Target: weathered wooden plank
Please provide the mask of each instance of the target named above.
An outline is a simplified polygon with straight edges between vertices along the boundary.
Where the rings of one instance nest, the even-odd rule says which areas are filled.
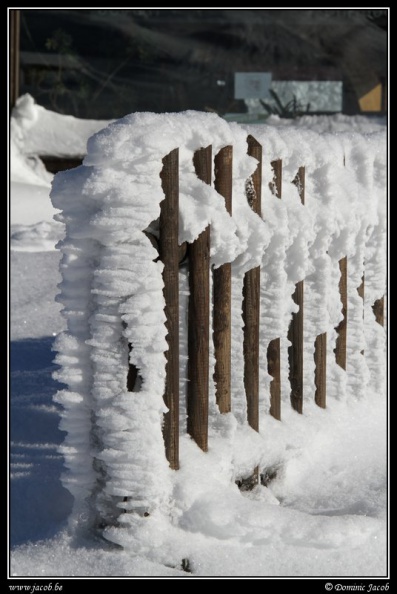
[[[326,371],[327,349],[327,333],[322,333],[316,337],[315,342],[314,360],[315,362],[315,403],[322,408],[326,408]]]
[[[301,414],[303,411],[303,339],[304,317],[303,313],[304,293],[304,282],[300,281],[295,286],[295,290],[292,297],[294,301],[299,307],[298,312],[292,314],[292,318],[288,334],[291,345],[288,349],[289,363],[289,376],[291,387],[290,397],[292,408]]]
[[[280,364],[280,338],[276,338],[269,342],[267,353],[268,372],[273,378],[270,384],[270,414],[278,420],[281,420],[281,387]],[[270,187],[274,195],[281,199],[282,195],[282,159],[278,159],[271,162],[274,175],[273,180],[270,184]]]
[[[280,338],[276,338],[269,342],[267,353],[268,372],[273,378],[270,385],[270,413],[276,420],[281,420],[281,380],[280,373],[281,369],[280,358]]]
[[[297,312],[293,314],[290,325],[288,335],[291,345],[288,349],[289,365],[289,378],[291,386],[291,392],[290,396],[292,408],[301,414],[303,411],[303,352],[304,344],[303,340],[304,322],[304,281],[302,280],[295,285],[295,290],[292,298],[299,308]],[[305,167],[299,167],[297,174],[292,182],[297,186],[302,205],[305,205]]]
[[[243,289],[243,304],[244,338],[243,342],[244,358],[244,382],[247,404],[247,417],[249,425],[255,430],[259,431],[259,334],[260,312],[260,268],[259,266],[245,273]],[[248,148],[247,153],[258,160],[258,166],[248,182],[246,190],[248,203],[255,213],[261,216],[262,157],[262,145],[250,134],[247,139]]]
[[[340,274],[339,288],[342,307],[342,313],[343,317],[336,329],[338,335],[336,341],[336,345],[334,350],[335,354],[336,363],[346,371],[347,353],[347,257],[343,257],[339,262]]]
[[[243,293],[242,314],[244,326],[243,330],[244,384],[247,406],[247,419],[249,424],[255,431],[259,431],[259,335],[260,313],[260,265],[245,273],[243,285]],[[247,153],[259,161],[255,171],[246,184],[246,192],[247,200],[252,210],[261,217],[262,157],[262,145],[250,134],[247,138]],[[255,467],[251,475],[236,482],[241,490],[250,490],[259,484],[259,468]]]
[[[215,365],[214,374],[216,401],[221,413],[231,412],[231,263],[226,263],[213,270],[213,334]],[[214,160],[215,166],[214,188],[225,198],[225,206],[228,213],[232,215],[232,178],[233,150],[232,146],[226,146],[219,151]]]
[[[243,292],[243,304],[244,338],[243,346],[244,354],[244,382],[247,404],[247,417],[249,425],[258,432],[259,428],[259,328],[260,294],[259,288],[260,280],[260,268],[256,267],[245,274]]]
[[[210,280],[210,227],[208,226],[188,248],[189,270],[189,285],[190,291],[188,311],[188,356],[187,431],[203,451],[208,451],[208,392],[209,370]],[[212,156],[212,146],[195,151],[193,160],[197,176],[206,183],[211,184]]]
[[[164,398],[168,411],[164,416],[163,433],[165,444],[166,456],[171,468],[175,470],[179,468],[179,259],[178,230],[179,208],[179,149],[174,149],[163,160],[163,168],[161,172],[162,187],[165,195],[161,205],[159,229],[160,233],[159,247],[160,257],[164,265],[163,274],[164,287],[163,292],[165,303],[165,308],[168,350],[166,354],[166,380]]]

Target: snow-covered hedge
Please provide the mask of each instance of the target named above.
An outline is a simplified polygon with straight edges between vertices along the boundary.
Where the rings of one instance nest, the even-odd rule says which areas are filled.
[[[372,304],[386,293],[386,140],[385,131],[324,133],[298,126],[244,126],[226,122],[214,114],[188,112],[176,114],[136,113],[110,124],[90,138],[82,167],[55,175],[51,196],[54,207],[62,212],[55,217],[65,225],[65,236],[58,246],[62,253],[60,295],[68,329],[56,339],[57,379],[67,386],[55,396],[64,408],[61,428],[67,432],[62,450],[67,468],[63,481],[76,500],[70,526],[84,529],[106,524],[105,537],[123,546],[153,540],[152,525],[163,531],[179,522],[184,505],[189,505],[183,480],[194,481],[194,474],[184,474],[189,465],[201,465],[212,472],[220,490],[234,487],[234,481],[250,472],[257,464],[262,470],[280,459],[276,446],[269,450],[266,436],[275,421],[268,416],[270,377],[267,372],[266,351],[270,341],[281,336],[282,399],[289,408],[287,334],[292,312],[297,310],[291,296],[296,282],[305,279],[304,415],[287,415],[283,422],[304,425],[310,415],[321,413],[314,410],[314,338],[326,331],[328,340],[327,401],[363,398],[369,385],[382,395],[384,386],[385,332],[373,316]],[[163,156],[179,147],[180,201],[179,242],[192,241],[211,224],[211,264],[216,267],[226,262],[232,262],[232,413],[220,416],[215,403],[213,379],[210,373],[210,452],[201,454],[185,435],[186,340],[185,325],[188,287],[186,268],[180,268],[181,354],[181,472],[171,472],[165,459],[162,433],[166,340],[162,271],[157,252],[143,231],[158,219],[163,195],[160,176]],[[253,432],[247,424],[243,377],[242,328],[242,284],[245,271],[261,265],[260,386],[260,433]],[[195,176],[192,158],[195,151],[212,144],[214,156],[224,146],[233,145],[233,215],[227,214],[222,196]],[[347,372],[334,362],[335,328],[341,320],[338,261],[348,256],[348,319]],[[250,211],[244,188],[258,163],[247,155],[247,134],[253,135],[263,146],[262,218]],[[283,199],[275,198],[269,186],[273,178],[271,162],[277,158],[283,161]],[[138,368],[142,380],[137,392],[127,392],[128,343],[132,344],[131,361]],[[300,165],[306,168],[305,206],[301,204],[297,188],[292,182]],[[365,272],[365,306],[356,291]],[[196,492],[206,488],[197,479]]]

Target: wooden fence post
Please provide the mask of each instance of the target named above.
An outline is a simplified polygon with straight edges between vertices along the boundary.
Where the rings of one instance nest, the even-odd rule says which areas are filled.
[[[342,313],[343,317],[336,329],[338,336],[336,340],[336,345],[334,350],[335,354],[336,363],[346,371],[347,341],[347,257],[343,257],[339,262],[340,274],[339,288],[342,305]]]
[[[213,270],[213,335],[215,362],[214,378],[216,391],[216,401],[221,413],[231,412],[231,263],[226,263]],[[214,160],[215,166],[215,173],[214,186],[217,192],[225,198],[225,206],[228,213],[232,215],[232,172],[233,150],[232,146],[226,146],[219,151]]]
[[[160,240],[159,245],[160,257],[164,265],[163,271],[165,308],[168,350],[166,354],[166,379],[164,401],[169,410],[164,416],[163,433],[165,444],[166,456],[171,468],[175,470],[179,468],[179,257],[178,234],[179,204],[179,150],[175,149],[163,159],[163,168],[160,175],[165,198],[161,203],[160,222]]]
[[[281,420],[281,393],[280,360],[280,338],[277,338],[270,341],[268,348],[267,354],[268,372],[273,378],[270,385],[270,413],[276,420]],[[282,159],[277,159],[279,160],[272,161],[271,164],[274,174],[273,182],[270,183],[270,187],[274,195],[281,199],[282,193]]]
[[[290,396],[292,408],[301,414],[303,411],[303,345],[304,313],[303,309],[304,303],[304,282],[303,280],[296,283],[294,292],[292,298],[299,308],[298,312],[292,314],[288,335],[291,345],[288,349],[289,363],[289,376],[291,387],[291,392]],[[293,182],[297,186],[302,205],[305,205],[305,167],[299,167],[298,172]]]
[[[188,358],[187,431],[203,451],[208,451],[208,425],[209,361],[209,345],[210,277],[210,227],[208,226],[188,248],[189,268],[189,284],[190,292],[188,312]],[[197,176],[207,184],[211,184],[212,160],[212,146],[195,151],[193,160]]]

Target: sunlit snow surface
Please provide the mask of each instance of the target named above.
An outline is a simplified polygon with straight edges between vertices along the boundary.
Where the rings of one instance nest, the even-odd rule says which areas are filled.
[[[68,155],[68,146],[83,146],[92,134],[107,124],[71,120],[43,109],[26,96],[13,115],[11,131],[10,254],[10,431],[10,504],[11,576],[259,576],[385,576],[387,571],[387,502],[386,345],[384,329],[376,323],[370,305],[386,291],[386,136],[383,122],[358,117],[306,118],[287,124],[274,118],[267,125],[243,128],[208,114],[134,114],[91,138],[83,167],[56,176],[50,200],[51,178],[34,154],[41,154],[40,139],[52,138],[52,154]],[[184,401],[185,382],[181,381],[181,469],[172,473],[164,460],[161,432],[165,337],[160,263],[154,263],[155,252],[141,231],[157,218],[162,194],[159,175],[163,155],[180,146],[180,241],[193,240],[210,221],[212,226],[212,263],[233,262],[233,355],[232,415],[220,416],[214,404],[214,387],[211,380],[209,451],[204,455],[185,434]],[[245,269],[262,264],[260,358],[264,362],[270,339],[286,336],[291,313],[294,283],[305,278],[305,399],[303,416],[291,411],[288,392],[287,341],[282,339],[282,422],[269,416],[269,376],[263,362],[261,372],[260,433],[253,432],[245,422],[242,360],[241,279]],[[190,160],[194,150],[212,143],[214,155],[225,143],[234,145],[233,218],[227,216],[219,195],[196,179]],[[347,375],[333,363],[334,329],[340,318],[338,295],[338,259],[347,254],[350,285],[358,288],[365,260],[365,311],[356,292],[349,292]],[[256,165],[246,154],[245,138],[249,132],[264,146],[262,220],[250,213],[244,194],[245,181]],[[327,410],[320,409],[313,404],[313,337],[326,330],[329,336]],[[120,511],[114,502],[128,495],[132,512],[121,515],[121,528],[108,529],[103,540],[91,536],[92,508],[85,501],[94,492],[95,506],[111,518]],[[262,470],[277,471],[275,480],[248,493],[240,492],[234,482],[258,464]],[[126,341],[134,343],[133,353],[145,381],[140,392],[125,393]],[[271,160],[283,159],[283,200],[270,194]],[[185,316],[187,287],[186,270],[181,268],[181,353],[186,355]],[[292,181],[299,166],[306,166],[306,205],[302,207]],[[104,450],[90,443],[90,413],[94,410]],[[105,464],[108,479],[98,489],[93,457]],[[138,506],[150,510],[148,518],[132,513]],[[182,559],[189,559],[191,574],[182,570]],[[67,146],[56,148],[63,137]]]

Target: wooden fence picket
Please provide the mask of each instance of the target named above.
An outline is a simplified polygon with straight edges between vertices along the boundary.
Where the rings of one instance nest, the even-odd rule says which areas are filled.
[[[189,277],[188,336],[188,376],[187,399],[187,431],[203,451],[208,451],[208,417],[209,375],[209,337],[210,315],[210,227],[208,226],[195,241],[188,245]],[[193,160],[197,177],[206,183],[211,185],[212,165],[212,146],[195,151]]]
[[[244,381],[247,403],[247,416],[249,425],[255,430],[259,432],[259,334],[260,312],[260,265],[245,273],[243,289],[243,305],[244,339],[243,345],[244,355]],[[261,216],[262,157],[262,147],[255,138],[250,135],[247,139],[248,148],[247,153],[258,160],[258,165],[247,185],[247,198],[251,208],[255,213]]]
[[[231,287],[231,263],[226,263],[213,270],[213,334],[215,365],[214,374],[216,401],[221,413],[231,412]],[[233,150],[232,146],[226,146],[219,151],[214,160],[215,170],[214,187],[225,199],[225,206],[228,213],[232,215],[232,176]]]
[[[178,234],[179,204],[179,150],[175,149],[163,159],[163,168],[161,174],[162,185],[165,197],[161,204],[159,253],[164,266],[163,272],[165,308],[168,350],[166,354],[166,380],[164,401],[169,410],[164,416],[163,433],[165,444],[166,457],[172,469],[179,469],[179,257]]]
[[[327,333],[322,333],[316,337],[315,342],[314,356],[315,364],[315,403],[322,408],[326,408],[326,373],[327,351]]]
[[[347,356],[347,281],[347,258],[346,256],[339,261],[340,276],[339,287],[342,309],[342,319],[336,329],[338,335],[336,341],[335,350],[334,348],[336,362],[342,369],[346,370]]]
[[[270,341],[267,352],[268,373],[273,378],[270,384],[270,413],[276,420],[281,420],[281,368],[280,353],[281,347],[279,337]],[[275,196],[281,199],[282,195],[282,160],[279,159],[271,162],[274,175],[273,181],[270,185],[272,191]]]
[[[288,349],[289,363],[289,376],[291,388],[291,392],[290,396],[292,408],[301,414],[303,411],[303,344],[304,316],[304,282],[303,280],[296,283],[294,294],[291,296],[300,309],[297,312],[292,314],[288,335],[291,345]],[[297,187],[301,202],[304,206],[305,202],[305,167],[300,167],[296,176],[293,182]]]
[[[248,423],[255,431],[259,431],[259,336],[260,314],[260,265],[244,273],[242,313],[244,327],[243,349],[244,359],[244,383],[247,406],[247,417]],[[246,192],[247,200],[251,208],[257,215],[261,217],[262,171],[262,145],[250,134],[247,138],[247,154],[255,158],[258,162],[256,169],[246,184]],[[250,475],[237,483],[240,489],[249,490],[259,483],[259,468],[255,467]]]

